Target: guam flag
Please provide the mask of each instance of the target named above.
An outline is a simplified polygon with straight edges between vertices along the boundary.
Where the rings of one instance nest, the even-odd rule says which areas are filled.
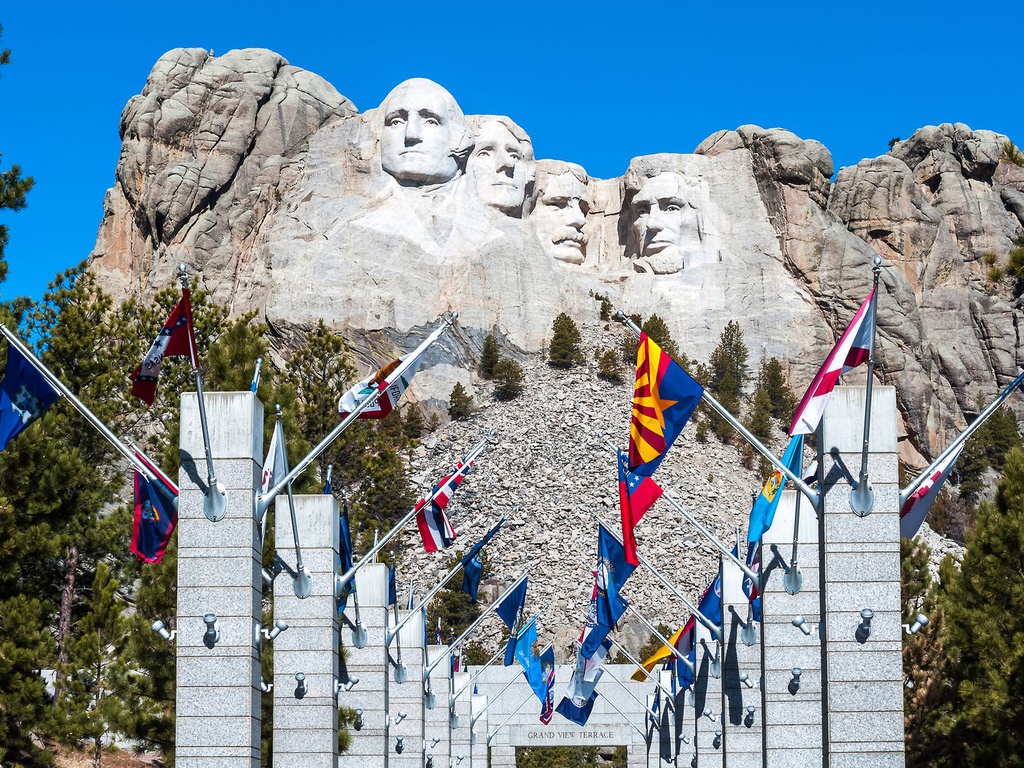
[[[668,449],[679,435],[701,399],[704,389],[643,332],[639,342],[629,447],[629,463],[632,471],[641,476],[651,476],[660,464]]]
[[[0,450],[4,449],[13,438],[40,417],[59,397],[58,393],[42,374],[24,356],[13,344],[9,342],[5,376],[0,389]]]
[[[134,474],[134,521],[130,549],[140,560],[149,563],[160,563],[177,521],[176,491],[168,484],[162,474],[139,456],[140,461],[149,465],[156,478],[156,482],[151,482],[137,469]]]
[[[178,356],[190,357],[193,368],[198,368],[198,363],[191,310],[189,289],[182,290],[182,297],[171,312],[141,364],[128,376],[132,381],[131,393],[151,406],[155,399],[158,379],[163,359],[167,357]]]

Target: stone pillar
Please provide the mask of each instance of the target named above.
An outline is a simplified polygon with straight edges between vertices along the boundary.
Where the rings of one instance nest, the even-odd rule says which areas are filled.
[[[360,623],[366,634],[367,642],[363,648],[355,648],[353,634],[348,623],[344,623],[339,634],[343,648],[345,670],[348,676],[358,678],[359,682],[350,691],[339,692],[338,705],[353,710],[362,710],[362,725],[358,730],[350,729],[350,744],[344,758],[345,768],[378,768],[389,765],[389,758],[393,753],[393,741],[387,744],[388,728],[385,716],[391,671],[385,662],[384,645],[388,593],[387,588],[387,567],[381,563],[366,563],[356,574],[356,594],[349,597],[344,616],[354,625],[356,621],[355,603],[358,597]]]
[[[312,591],[309,597],[300,600],[294,595],[292,574],[296,572],[296,557],[288,495],[283,492],[275,501],[275,537],[277,556],[286,566],[274,580],[274,620],[284,620],[289,626],[269,645],[274,654],[273,768],[337,768],[337,742],[338,714],[334,688],[338,675],[338,616],[334,594],[334,580],[339,538],[339,507],[334,497],[323,494],[294,496],[295,510],[304,564],[312,577]],[[295,673],[304,674],[307,690],[304,695],[297,686]]]
[[[254,516],[254,498],[260,482],[263,442],[263,406],[251,392],[210,392],[205,398],[216,478],[227,491],[226,516],[215,524],[204,517],[202,488],[206,487],[207,467],[196,393],[182,393],[180,429],[181,464],[179,476],[177,612],[176,760],[179,768],[260,768],[260,665],[254,638],[261,625],[261,542]],[[204,644],[205,614],[215,614],[221,637],[211,648]]]
[[[761,665],[760,622],[749,621],[749,630],[755,640],[754,644],[749,646],[744,643],[743,623],[747,623],[750,615],[749,602],[743,589],[744,573],[732,560],[722,559],[724,646],[723,676],[724,708],[722,724],[725,735],[725,754],[729,768],[763,768],[762,741],[763,737],[760,687]],[[747,708],[752,706],[756,709],[751,713]]]
[[[837,387],[822,420],[819,441],[825,489],[823,543],[826,640],[825,649],[826,764],[831,768],[870,765],[874,768],[902,768],[904,762],[901,639],[898,475],[895,390],[891,387],[873,387],[869,462],[869,479],[875,495],[873,511],[865,517],[855,515],[850,506],[850,484],[860,473],[866,387]],[[874,611],[869,637],[857,637],[862,608]]]
[[[393,677],[389,685],[388,699],[392,722],[389,736],[390,768],[423,768],[425,761],[424,736],[423,670],[424,666],[424,625],[418,609],[413,617],[403,626],[391,647],[391,656],[397,659],[397,643],[401,645],[403,663],[407,671],[407,680],[403,683],[395,683]],[[395,745],[398,736],[403,738],[404,748],[401,754],[396,752]],[[399,712],[406,712],[406,717],[400,722],[394,722]],[[398,616],[399,622],[410,612],[399,609]],[[395,625],[392,614],[389,623],[391,630]],[[436,762],[434,768],[446,768]]]
[[[457,727],[451,731],[451,748],[453,759],[463,768],[469,768],[469,761],[471,749],[469,728],[471,716],[472,686],[469,686],[455,701],[455,712],[458,719]],[[457,672],[453,680],[453,690],[457,691],[466,685],[470,677],[469,672]],[[463,761],[458,761],[461,756]]]
[[[721,674],[721,651],[710,630],[698,620],[695,624],[695,637],[696,647],[695,662],[696,670],[694,686],[695,699],[696,731],[695,745],[698,763],[703,768],[722,768],[725,736],[723,728],[723,692]],[[705,710],[710,710],[710,716],[705,714]],[[720,655],[716,661],[716,650]]]
[[[762,541],[762,626],[763,670],[761,711],[754,716],[763,715],[764,729],[765,768],[788,768],[799,765],[821,765],[823,744],[821,676],[822,650],[819,629],[821,614],[819,579],[818,520],[810,502],[795,491],[787,490],[782,493],[772,526],[764,535]],[[789,595],[784,586],[784,567],[790,563],[797,516],[799,520],[798,541],[798,560],[803,582],[800,593]],[[791,622],[801,615],[810,634],[806,634]],[[792,668],[801,668],[799,687],[794,686]]]
[[[424,737],[426,741],[425,754],[433,756],[433,768],[447,768],[451,751],[448,706],[451,680],[450,676],[451,664],[449,658],[445,656],[430,674],[431,690],[434,696],[434,708],[424,709]],[[432,662],[444,656],[449,646],[432,644],[427,646],[427,658]],[[437,744],[430,744],[434,739],[438,739]]]
[[[475,724],[467,723],[467,727],[471,728],[471,735],[470,768],[488,768],[488,747],[486,738],[488,727],[488,711],[483,711],[487,705],[488,699],[487,695],[471,694],[471,707],[472,717],[479,717]]]

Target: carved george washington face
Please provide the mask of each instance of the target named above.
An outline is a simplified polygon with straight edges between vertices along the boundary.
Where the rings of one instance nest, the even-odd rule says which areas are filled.
[[[384,171],[406,186],[443,183],[452,179],[460,172],[456,154],[466,132],[462,111],[449,92],[432,81],[416,78],[401,83],[387,96],[381,108],[383,115],[380,143],[381,164]]]
[[[569,171],[560,174],[547,176],[538,179],[537,202],[530,216],[542,245],[549,254],[557,260],[573,264],[580,264],[584,261],[586,241],[583,231],[590,205],[590,201],[586,184]]]
[[[529,173],[530,153],[521,141],[515,137],[509,128],[498,120],[487,120],[481,124],[475,139],[475,145],[467,165],[467,175],[471,180],[479,198],[484,205],[494,208],[508,216],[517,216],[522,208]]]

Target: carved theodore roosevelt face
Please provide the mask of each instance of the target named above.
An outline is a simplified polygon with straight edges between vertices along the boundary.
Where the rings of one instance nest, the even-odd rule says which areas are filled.
[[[590,201],[586,183],[580,179],[576,172],[566,170],[559,174],[539,174],[537,181],[536,201],[530,217],[534,224],[539,240],[547,252],[557,260],[572,264],[581,264],[585,258],[586,240],[583,231],[590,205]],[[586,178],[580,168],[578,174]]]
[[[522,209],[532,161],[532,151],[528,141],[517,138],[509,126],[499,119],[481,121],[475,137],[475,144],[467,165],[467,174],[481,202],[509,216],[518,216]]]
[[[663,172],[645,181],[631,202],[633,232],[637,245],[637,255],[644,260],[658,273],[676,272],[683,268],[684,243],[697,236],[696,212],[688,202],[682,177],[673,172]]]
[[[380,139],[381,168],[401,183],[409,186],[441,183],[452,180],[459,172],[458,153],[464,148],[467,133],[462,112],[455,100],[448,91],[430,80],[415,78],[401,83],[389,93],[382,106],[383,120]]]

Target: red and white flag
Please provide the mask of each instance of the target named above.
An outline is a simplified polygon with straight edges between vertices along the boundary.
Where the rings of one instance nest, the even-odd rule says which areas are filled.
[[[193,321],[191,314],[189,289],[185,288],[182,292],[182,297],[171,312],[141,364],[128,376],[132,381],[131,393],[151,406],[155,399],[158,379],[163,359],[167,357],[180,356],[190,357],[193,368],[198,367]]]
[[[788,435],[813,433],[817,428],[828,401],[841,375],[865,362],[870,358],[874,337],[874,326],[871,306],[875,296],[873,288],[852,319],[850,324],[826,359],[805,393],[794,415]]]
[[[474,462],[470,460],[459,464],[453,473],[442,479],[435,487],[430,497],[420,500],[416,506],[416,521],[426,552],[433,552],[447,547],[454,543],[457,535],[444,511],[452,496],[463,480]]]
[[[389,363],[380,369],[372,376],[357,383],[340,398],[338,404],[339,416],[343,419],[363,401],[375,392],[381,391],[377,401],[359,413],[358,419],[383,419],[394,410],[418,369],[422,355],[418,356],[401,377],[393,378],[392,374],[408,356],[403,356]]]
[[[917,534],[942,486],[963,450],[963,444],[954,452],[943,461],[905,502],[900,511],[900,537],[911,539]]]

